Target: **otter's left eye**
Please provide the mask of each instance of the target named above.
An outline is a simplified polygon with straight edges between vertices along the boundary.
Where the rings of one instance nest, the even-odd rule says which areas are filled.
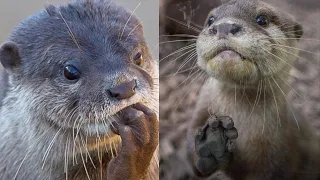
[[[212,16],[211,16],[208,21],[208,26],[210,26],[215,22],[215,18]]]
[[[258,15],[260,16],[257,16],[256,21],[260,26],[267,26],[269,24],[269,20],[267,16],[262,15]]]
[[[141,53],[137,53],[134,58],[135,59],[133,59],[135,64],[139,66],[142,66],[144,64],[144,60],[142,54]]]
[[[80,77],[80,71],[75,67],[71,65],[68,65],[64,67],[64,75],[66,79],[71,80],[78,80]]]

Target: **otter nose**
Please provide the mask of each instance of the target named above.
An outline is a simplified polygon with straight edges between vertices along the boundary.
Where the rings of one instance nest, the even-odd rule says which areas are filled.
[[[123,83],[113,88],[107,90],[111,97],[112,97],[116,98],[120,100],[123,99],[127,99],[133,96],[136,92],[135,90],[136,90],[137,85],[136,80],[131,80],[133,81]]]
[[[213,26],[210,30],[210,34],[215,35],[217,35],[219,37],[224,37],[230,34],[234,35],[241,31],[242,29],[242,27],[240,25],[236,24],[223,23],[218,25]]]

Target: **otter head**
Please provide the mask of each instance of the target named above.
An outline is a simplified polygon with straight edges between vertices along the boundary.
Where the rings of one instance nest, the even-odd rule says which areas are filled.
[[[8,42],[3,44],[0,51],[0,61],[10,75],[10,96],[15,98],[21,111],[26,111],[33,116],[29,119],[45,122],[66,129],[77,129],[82,132],[94,136],[98,134],[111,135],[110,124],[117,119],[117,115],[122,109],[137,103],[142,103],[155,110],[156,92],[157,62],[152,58],[145,41],[141,24],[134,15],[108,1],[79,1],[68,5],[57,7],[50,5],[45,10],[21,23],[12,34]]]
[[[210,12],[207,19],[203,30],[200,34],[197,41],[198,65],[214,77],[223,82],[248,86],[249,85],[254,86],[262,79],[277,75],[283,71],[288,71],[296,57],[298,52],[296,48],[291,48],[296,46],[299,39],[302,35],[302,27],[290,16],[261,1],[255,0],[234,0],[220,6]]]

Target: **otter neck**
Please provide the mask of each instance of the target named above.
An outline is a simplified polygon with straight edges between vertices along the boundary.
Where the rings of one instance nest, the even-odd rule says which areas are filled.
[[[232,86],[216,80],[215,81],[219,88],[219,93],[214,97],[219,100],[213,100],[216,102],[223,103],[224,107],[218,108],[217,112],[221,113],[221,115],[231,115],[237,125],[238,125],[239,129],[244,128],[242,132],[246,132],[245,127],[250,129],[254,129],[258,130],[257,133],[265,132],[274,133],[276,129],[280,131],[280,127],[288,123],[287,118],[287,106],[286,108],[287,95],[290,87],[279,78],[273,77],[269,77],[271,78],[261,80],[257,85],[256,88],[246,88],[240,87],[236,85]]]

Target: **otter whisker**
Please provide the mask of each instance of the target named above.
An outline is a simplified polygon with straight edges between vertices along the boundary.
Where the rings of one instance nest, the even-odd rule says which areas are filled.
[[[78,122],[78,124],[76,128],[77,129],[77,133],[75,137],[75,140],[77,138],[79,133],[80,133],[80,129],[83,125],[85,122],[83,119],[83,116],[81,119],[81,122]],[[89,112],[89,119],[91,119],[91,115]]]
[[[320,56],[318,55],[320,54],[316,53],[302,49],[288,46],[284,45],[276,44],[272,44],[270,45],[276,46],[283,47],[296,50],[301,51],[315,55]]]
[[[180,66],[176,72],[173,76],[177,75],[177,74],[186,64],[192,60],[193,60],[193,57],[194,59],[197,55],[197,52],[192,52],[194,53],[190,53],[188,57],[186,59],[182,64],[181,66],[180,64]]]
[[[85,133],[85,144],[83,145],[87,150],[88,148],[88,139],[89,133],[87,130]],[[88,155],[86,152],[86,163],[88,160]],[[89,154],[90,156],[90,152],[87,151]],[[82,140],[82,135],[81,138]]]
[[[193,62],[191,66],[192,69],[191,70],[188,74],[189,77],[190,75],[190,74],[194,72],[194,70],[199,68],[197,65],[197,60]]]
[[[207,79],[207,76],[203,78],[200,84],[202,85]],[[198,86],[197,91],[196,89],[195,94],[198,94],[199,90],[200,92],[201,86]],[[190,98],[188,108],[190,108],[192,101]]]
[[[194,69],[196,66],[193,66],[191,67],[178,72],[176,72],[172,74],[168,74],[164,76],[161,76],[161,78],[166,78],[174,76],[178,74],[181,74],[185,72],[189,72],[189,71]]]
[[[193,88],[190,88],[181,99],[178,103],[179,104],[175,107],[174,111],[176,111],[176,109],[180,106],[184,99],[190,92],[192,89]],[[205,73],[203,72],[204,73],[199,73],[199,75],[196,75],[198,76],[194,78],[190,83],[192,83],[197,80],[203,77],[204,75],[205,77]]]
[[[264,101],[263,99],[264,103],[264,107],[263,120],[262,135],[264,132],[265,127],[266,115],[266,91],[265,93],[266,90],[265,85],[263,89],[264,89]],[[263,80],[263,84],[266,85],[266,80]]]
[[[169,62],[167,66],[166,65],[162,71],[166,71],[172,64],[176,62],[176,60],[177,60],[182,57],[191,52],[195,51],[195,49],[190,49],[192,50],[189,50],[176,58],[170,62]]]
[[[161,38],[162,37],[177,37],[192,38],[198,38],[198,36],[186,34],[176,34],[172,35],[162,35],[158,36]]]
[[[143,24],[143,21],[142,21],[136,25],[129,33],[126,38],[125,41],[127,41],[127,40],[137,27],[138,27]]]
[[[285,73],[295,78],[299,79],[301,78],[296,75],[289,73],[291,72],[283,71]]]
[[[271,52],[270,52],[267,50],[261,47],[260,48],[262,49],[266,52],[277,58],[282,61],[289,65],[290,67],[297,70],[295,67],[294,67],[289,63],[283,59],[276,55]]]
[[[313,41],[317,41],[318,42],[319,41],[320,43],[320,39],[315,39],[301,38],[282,38],[278,37],[280,38],[269,38],[271,39],[275,39],[288,40],[302,40]]]
[[[235,85],[234,90],[234,97],[235,95],[234,102],[235,106],[234,107],[234,114],[236,112],[237,108],[237,85],[235,82],[234,87]]]
[[[64,121],[64,125],[70,126],[68,125],[70,125],[70,121],[73,120],[75,113],[78,111],[79,107],[80,106],[77,106],[71,110],[67,115],[66,117],[66,121]]]
[[[320,69],[320,67],[318,65],[314,64],[308,60],[304,58],[302,58],[302,57],[295,54],[289,52],[281,48],[276,48],[276,49],[286,53],[288,54],[296,57],[306,61],[312,65],[316,67],[318,68],[316,69]]]
[[[248,95],[244,89],[244,96],[245,96],[247,101],[249,105],[253,107],[253,105],[248,96]]]
[[[95,115],[94,122],[95,120],[94,124],[95,122],[96,131],[98,139],[101,141],[101,137],[100,136],[98,127],[99,121],[98,114],[97,116],[97,111],[94,111]]]
[[[50,132],[51,128],[53,128],[54,125],[51,125],[48,129],[48,130],[43,132],[39,137],[37,140],[35,140],[29,147],[25,148],[29,150],[27,152],[26,154],[19,165],[17,170],[13,178],[13,180],[15,180],[16,179],[21,168],[23,164],[27,158],[28,156],[33,150],[32,148],[38,143],[41,139],[42,138],[46,135],[46,133]]]
[[[140,1],[134,10],[133,10],[128,19],[124,27],[123,28],[123,29],[119,37],[119,39],[120,41],[124,33],[125,29],[127,25],[131,19],[135,12],[141,4],[141,3]]]
[[[287,97],[284,92],[274,78],[275,77],[271,77],[275,83],[282,93],[287,102],[289,102],[289,99],[288,101]],[[300,131],[300,128],[297,120],[294,112],[290,103],[288,103],[291,110],[294,118],[297,125],[297,127]]]
[[[170,43],[183,42],[194,42],[198,39],[184,39],[182,40],[177,40],[163,41],[158,44],[159,45]]]
[[[81,50],[80,46],[75,37],[75,36],[72,31],[67,22],[60,11],[59,10],[59,14],[66,25],[68,29],[69,35],[70,33],[71,38],[78,48],[80,50]]]
[[[84,168],[87,176],[89,180],[91,180],[90,176],[87,169],[86,165],[84,161],[83,152],[82,154],[82,149],[79,144],[80,154]]]
[[[175,19],[168,16],[164,16],[167,18],[175,22],[188,28],[189,29],[193,30],[198,33],[202,32],[201,31],[201,30],[195,27],[188,25],[188,24],[181,21]]]
[[[242,95],[240,100],[244,100],[243,99],[245,96],[245,90],[242,90]],[[245,88],[243,89],[246,89],[246,84],[243,79],[240,81],[240,84],[244,84]]]
[[[71,144],[70,143],[70,139],[68,134],[67,141],[65,149],[65,174],[66,180],[68,180],[68,169],[69,163],[68,162],[69,158],[68,154],[69,152],[69,147]]]
[[[196,74],[199,73],[200,74],[205,72],[198,73],[203,70],[199,69],[193,73],[189,76],[183,81],[179,84],[177,86],[174,90],[178,89],[178,87],[179,89],[181,85],[184,84],[191,78]]]
[[[191,44],[186,46],[185,46],[177,50],[170,54],[159,60],[159,62],[161,62],[165,59],[173,55],[183,51],[186,50],[193,48],[197,47],[196,46],[196,44]]]
[[[258,104],[260,99],[262,87],[262,82],[263,81],[259,80],[257,93],[256,94],[255,103],[254,101],[253,107],[249,116],[249,119],[251,117],[253,113],[255,108]]]
[[[164,41],[159,42],[159,45],[170,43],[181,42],[188,42],[197,41],[197,39],[195,38],[191,38],[193,39],[180,39],[176,40]]]
[[[306,101],[304,97],[295,90],[288,82],[279,75],[278,77],[286,84],[293,90],[296,94],[297,95],[305,101]]]
[[[271,84],[270,80],[268,79],[269,84],[271,89],[271,93],[272,92],[275,104],[277,113],[278,125],[281,127],[280,117],[278,105],[276,98],[275,93]]]
[[[54,45],[50,45],[45,51],[42,57],[42,60],[44,60],[46,56],[49,51]]]
[[[57,137],[62,129],[62,128],[61,126],[54,136],[51,142],[50,142],[48,147],[45,153],[43,159],[42,157],[43,162],[42,169],[43,169],[47,158],[50,152],[50,150],[51,150],[54,143]]]
[[[88,158],[89,156],[89,159],[95,169],[96,169],[96,167],[92,159],[87,146],[87,142],[86,144],[82,137],[81,135],[80,138],[84,148],[85,148],[87,156]]]
[[[76,122],[82,119],[81,115],[78,115],[78,116],[75,121],[74,124],[72,133],[73,141],[73,165],[78,164],[76,156],[75,157],[76,151],[76,141],[77,137],[76,133],[77,135],[79,131],[78,130],[75,125],[78,123]],[[76,130],[78,131],[76,132],[75,132]]]

